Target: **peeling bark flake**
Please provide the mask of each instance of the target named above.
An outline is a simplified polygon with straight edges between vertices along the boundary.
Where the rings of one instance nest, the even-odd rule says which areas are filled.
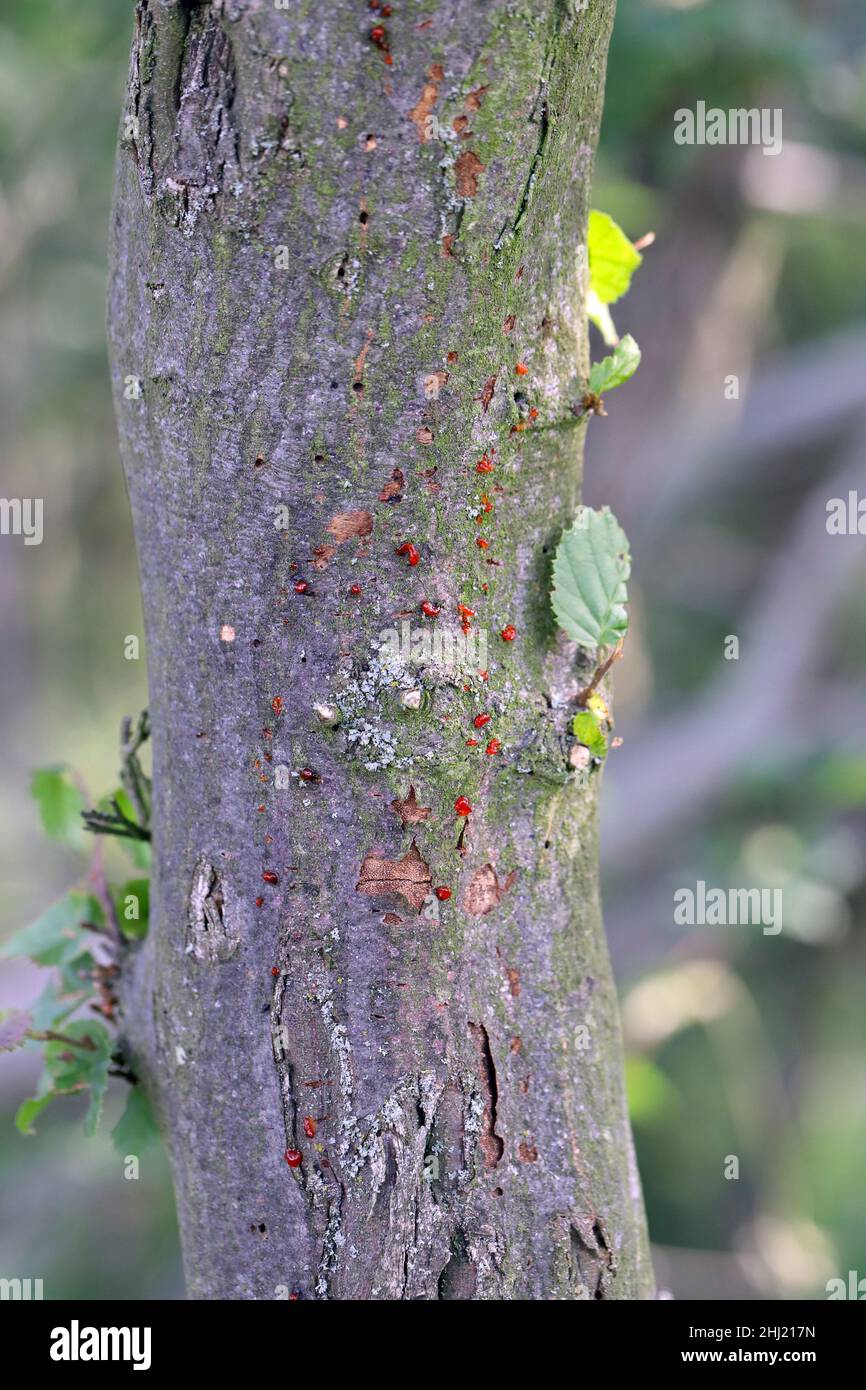
[[[226,962],[236,953],[240,940],[239,930],[226,911],[226,905],[221,874],[203,857],[196,866],[190,891],[186,939],[186,952],[203,963],[213,964]]]

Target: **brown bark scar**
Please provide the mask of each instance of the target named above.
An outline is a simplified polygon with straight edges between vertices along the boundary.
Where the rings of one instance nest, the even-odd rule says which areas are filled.
[[[338,546],[355,537],[363,538],[372,534],[374,525],[374,520],[371,514],[363,510],[335,514],[329,523],[326,529],[335,539]]]
[[[429,133],[429,119],[438,98],[439,87],[444,77],[444,70],[440,64],[434,62],[428,70],[427,75],[428,80],[425,84],[420,99],[412,110],[408,114],[408,118],[415,124],[421,144],[428,143]]]
[[[488,85],[481,85],[468,93],[464,101],[464,108],[467,112],[479,110],[482,104],[483,98],[489,88]]]
[[[368,854],[362,862],[356,891],[372,896],[401,895],[419,913],[430,893],[432,881],[430,868],[423,859],[414,839],[409,850],[399,861],[390,861],[375,853]]]
[[[405,478],[401,469],[395,467],[392,472],[391,479],[385,483],[378,496],[380,502],[401,501],[405,484]]]
[[[498,374],[494,374],[486,380],[482,389],[480,396],[476,398],[482,404],[483,412],[486,414],[489,408],[495,389]]]
[[[313,568],[318,571],[322,571],[327,567],[330,560],[336,552],[336,547],[328,545],[321,545],[314,548],[313,553]]]
[[[476,196],[478,192],[478,176],[486,167],[480,160],[474,151],[466,150],[455,160],[455,167],[456,189],[459,196],[466,198]]]
[[[500,904],[502,898],[512,887],[516,875],[513,870],[501,884],[496,871],[491,864],[487,863],[475,871],[466,890],[463,903],[464,910],[475,916],[484,916]]]
[[[421,806],[418,802],[414,785],[410,785],[407,795],[404,799],[396,798],[390,803],[391,810],[401,818],[403,824],[414,824],[422,822],[429,817],[432,808]]]

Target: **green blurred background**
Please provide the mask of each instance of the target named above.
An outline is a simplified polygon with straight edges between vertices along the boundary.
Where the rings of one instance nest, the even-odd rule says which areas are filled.
[[[594,201],[635,237],[658,234],[615,321],[643,345],[643,366],[589,433],[585,500],[610,504],[633,539],[632,630],[617,676],[617,732],[625,740],[606,770],[604,837],[606,922],[623,1003],[632,1111],[660,1283],[677,1298],[824,1298],[827,1279],[866,1269],[866,891],[866,722],[862,539],[826,535],[826,501],[866,485],[866,19],[862,0],[619,0]],[[0,419],[4,496],[44,496],[47,526],[42,547],[0,541],[0,724],[5,755],[0,780],[1,938],[31,919],[86,869],[85,860],[44,840],[27,788],[34,766],[70,761],[96,795],[116,782],[118,722],[147,703],[144,661],[124,658],[124,638],[142,633],[134,553],[112,418],[103,330],[106,235],[115,137],[132,23],[129,1],[7,0],[0,26]],[[43,1277],[46,1298],[179,1298],[183,1288],[165,1156],[146,1150],[139,1181],[128,1181],[107,1137],[83,1139],[76,1100],[48,1109],[31,1139],[14,1132],[11,1117],[38,1077],[39,1055],[25,1048],[0,1065],[0,1276]],[[684,148],[673,143],[673,112],[696,104],[784,109],[784,152],[774,160],[749,147]],[[672,893],[701,879],[712,885],[783,887],[785,929],[675,927]],[[0,1004],[24,1007],[42,986],[35,966],[2,962]],[[121,1113],[124,1085],[107,1102],[107,1128]],[[723,660],[726,636],[740,637],[740,660]],[[726,399],[725,379],[739,377],[739,400]],[[739,1179],[724,1177],[728,1156],[739,1158]]]

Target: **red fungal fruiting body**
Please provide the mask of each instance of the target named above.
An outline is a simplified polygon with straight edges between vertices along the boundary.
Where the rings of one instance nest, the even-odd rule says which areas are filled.
[[[459,796],[454,804],[454,810],[458,816],[467,817],[471,814],[473,809],[468,799],[464,796]]]
[[[473,723],[475,728],[480,729],[490,722],[492,716],[487,713],[480,713],[474,718]]]
[[[260,909],[264,903],[264,899],[261,897],[257,897],[255,900],[255,906]]]
[[[387,38],[385,27],[381,25],[375,25],[370,32],[370,38],[372,42],[379,46],[383,46]]]
[[[447,901],[451,896],[451,889],[446,886],[439,886],[434,891],[436,897],[441,901]]]
[[[302,1155],[300,1151],[293,1148],[288,1148],[284,1154],[284,1158],[287,1164],[292,1168],[297,1168],[300,1164],[302,1160]]]
[[[517,375],[522,376],[526,375],[528,372],[528,368],[524,363],[520,362],[516,364],[515,371]]]
[[[478,740],[473,738],[466,739],[466,746],[473,747],[478,746]]]
[[[476,464],[476,472],[483,474],[491,473],[494,469],[494,465],[486,455]]]
[[[363,592],[361,586],[357,584],[350,585],[350,593],[354,595],[359,595]]]
[[[399,556],[407,556],[409,566],[415,566],[419,563],[420,555],[416,547],[412,544],[408,542],[403,542],[394,552]]]
[[[307,1137],[312,1138],[314,1137],[317,1131],[317,1125],[315,1119],[311,1116],[306,1116],[303,1123],[304,1132]]]
[[[280,969],[276,966],[271,966],[271,973],[273,977],[278,977],[280,974]]]
[[[501,743],[497,738],[493,738],[489,742],[485,750],[487,755],[495,755],[501,752]]]
[[[508,623],[503,629],[500,634],[503,641],[509,642],[514,641],[517,635],[516,627]]]
[[[485,550],[489,548],[490,542],[483,537],[476,537],[476,544],[480,549]]]
[[[463,604],[458,604],[457,606],[459,615],[467,620],[476,616],[476,611]]]
[[[306,768],[299,769],[298,775],[300,779],[309,782],[319,781],[318,776],[312,769]]]
[[[295,592],[301,594],[307,593],[308,587],[308,583],[305,581],[300,581],[294,585]]]
[[[272,711],[278,716],[282,715],[283,711],[283,697],[275,696],[271,703]]]
[[[263,881],[271,885],[275,885],[279,884],[279,877],[274,871],[264,871],[262,875]]]
[[[537,419],[539,412],[536,407],[532,407],[529,411],[529,419],[533,420]]]
[[[493,504],[487,495],[483,493],[481,500],[484,512],[488,513],[493,510]]]
[[[424,615],[432,618],[438,616],[441,610],[441,609],[428,600],[424,600],[421,605],[421,610]]]
[[[479,672],[479,677],[486,682],[489,678],[489,673],[486,669]]]

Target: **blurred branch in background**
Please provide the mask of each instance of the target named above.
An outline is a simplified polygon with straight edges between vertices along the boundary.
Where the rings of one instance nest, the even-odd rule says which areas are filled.
[[[631,1101],[661,1285],[690,1298],[825,1296],[826,1279],[866,1265],[863,1200],[857,1175],[866,1143],[866,1097],[855,1079],[866,1068],[864,888],[866,884],[866,625],[862,610],[864,538],[827,534],[826,502],[866,488],[866,16],[859,3],[646,0],[620,9],[612,55],[597,201],[636,239],[650,228],[658,233],[617,328],[635,335],[645,352],[641,371],[604,420],[590,423],[585,500],[609,501],[632,540],[634,603],[629,648],[616,673],[617,730],[625,746],[608,760],[602,804],[606,918],[614,962],[623,987]],[[682,927],[674,923],[673,893],[700,880],[718,886],[779,885],[784,893],[785,930],[768,938],[757,928]],[[724,108],[782,108],[784,147],[776,158],[750,147],[676,148],[671,135],[673,112],[701,101]],[[738,659],[725,660],[726,638],[739,640]],[[726,1172],[726,1156],[739,1160],[736,1178]]]

